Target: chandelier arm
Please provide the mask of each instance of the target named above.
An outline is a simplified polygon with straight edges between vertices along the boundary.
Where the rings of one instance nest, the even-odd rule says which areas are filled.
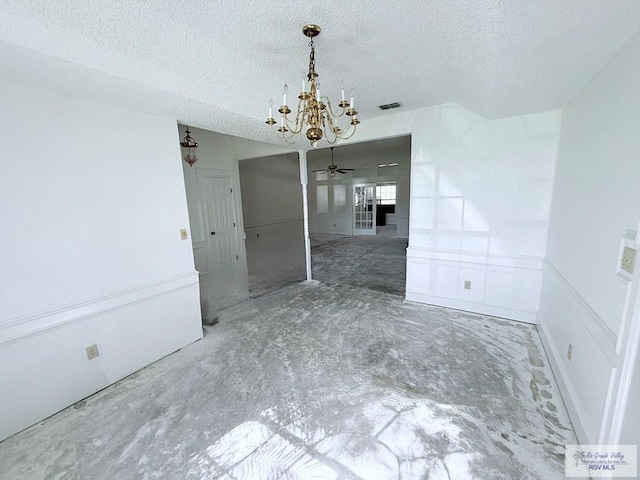
[[[348,124],[350,125],[344,130],[337,133],[331,129],[332,137],[333,135],[333,140],[330,140],[328,134],[326,139],[329,144],[333,144],[337,142],[337,140],[347,140],[351,138],[355,134],[356,130],[356,126],[352,124]]]
[[[286,132],[278,132],[272,124],[271,129],[271,130],[277,138],[289,144],[294,144],[298,142],[300,132],[295,133],[291,134],[287,137]]]
[[[351,127],[352,126],[350,123],[350,127],[345,130],[345,132],[347,132],[351,130],[351,132],[348,136],[344,136],[340,135],[337,137],[340,138],[342,140],[347,140],[351,138],[355,133],[356,132],[356,128],[354,125],[352,130]]]
[[[303,100],[299,100],[296,113],[295,120],[291,119],[284,113],[284,123],[287,129],[293,133],[291,134],[299,134],[302,130],[304,125],[303,110]]]
[[[326,133],[325,137],[326,141],[330,144],[334,144],[338,139],[338,137],[336,133],[333,129],[334,128],[328,128],[327,130],[326,128]],[[331,137],[332,138],[334,139],[332,141]]]
[[[285,138],[282,138],[286,143],[291,144],[295,144],[297,143],[299,138],[299,134],[295,134],[297,135],[290,136],[289,139]]]
[[[291,125],[290,130],[294,133],[299,134],[302,130],[304,126],[304,107],[303,100],[300,100],[298,103],[295,119],[295,126]]]
[[[350,122],[344,130],[340,129],[338,133],[333,128],[339,128],[338,119],[344,116],[344,112],[340,115],[335,115],[330,108],[327,111],[327,122],[331,125],[326,129],[329,131],[338,139],[350,138],[355,131],[356,126]],[[333,121],[335,117],[335,126]],[[354,131],[349,134],[352,130]],[[348,134],[347,137],[344,136]],[[334,143],[335,141],[330,143]]]
[[[340,118],[344,116],[347,110],[347,107],[341,107],[342,111],[339,114],[334,111],[331,103],[328,97],[324,96],[322,97],[325,101],[326,106],[327,104],[327,109],[332,115],[333,116],[337,118]]]

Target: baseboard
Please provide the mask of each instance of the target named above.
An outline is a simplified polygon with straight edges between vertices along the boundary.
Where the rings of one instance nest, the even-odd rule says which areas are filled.
[[[502,306],[462,300],[452,298],[421,293],[418,292],[406,291],[406,300],[421,303],[433,305],[487,315],[514,320],[532,324],[536,324],[536,312],[521,310]]]

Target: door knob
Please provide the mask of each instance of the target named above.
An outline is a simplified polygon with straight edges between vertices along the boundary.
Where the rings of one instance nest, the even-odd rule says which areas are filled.
[[[215,235],[217,233],[213,231],[212,230],[211,235]]]

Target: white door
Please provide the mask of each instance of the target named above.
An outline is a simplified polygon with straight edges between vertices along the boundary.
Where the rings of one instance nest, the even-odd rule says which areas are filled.
[[[354,204],[353,235],[376,235],[376,200],[375,196],[376,190],[376,184],[354,184]]]
[[[238,224],[237,214],[233,189],[234,182],[231,172],[205,172],[199,177],[199,187],[201,191],[207,228],[207,251],[208,279],[206,287],[206,298],[213,303],[212,307],[218,310],[232,305],[247,297],[248,291],[246,284],[246,269],[243,264],[244,260],[241,250],[240,228]]]

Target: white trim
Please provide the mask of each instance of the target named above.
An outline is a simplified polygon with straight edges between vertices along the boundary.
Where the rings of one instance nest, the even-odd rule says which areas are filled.
[[[590,444],[591,442],[586,433],[582,420],[586,415],[585,411],[579,396],[575,389],[568,373],[561,362],[556,360],[561,357],[554,344],[549,339],[551,337],[543,321],[538,324],[538,333],[545,351],[548,359],[562,398],[570,416],[574,431],[580,444]]]
[[[259,222],[245,225],[245,230],[261,227],[288,223],[303,222],[305,218],[301,217],[291,217],[293,218],[288,218],[269,221]]]
[[[609,328],[600,317],[560,273],[551,262],[545,259],[545,274],[549,274],[549,277],[567,303],[589,332],[594,341],[605,354],[614,366],[618,366],[619,360],[619,356],[616,351],[616,336]]]
[[[544,265],[544,258],[519,255],[510,255],[487,253],[479,253],[470,251],[452,250],[409,246],[407,249],[407,257],[417,260],[432,260],[478,264],[492,266],[509,267],[534,270],[542,270]]]
[[[64,326],[156,297],[170,293],[199,283],[197,270],[190,271],[181,273],[81,301],[72,303],[10,319],[0,324],[0,346],[12,343],[26,337]]]
[[[406,300],[409,301],[433,305],[476,313],[519,321],[532,324],[536,323],[537,312],[482,303],[464,300],[437,295],[433,295],[416,292],[406,291]]]
[[[628,398],[637,357],[640,353],[640,308],[636,308],[640,303],[640,293],[637,293],[635,300],[636,309],[628,327],[624,329],[627,340],[623,351],[624,357],[621,362],[619,384],[615,404],[612,404],[613,410],[605,409],[606,413],[611,412],[610,417],[607,415],[605,427],[609,427],[607,443],[612,442],[619,443],[623,424],[626,414],[633,412],[628,412]]]
[[[611,398],[610,403],[608,398],[601,429],[600,443],[619,443],[623,424],[626,420],[627,415],[635,413],[628,411],[629,394],[637,356],[640,349],[640,291],[638,287],[640,272],[636,265],[634,273],[627,278],[625,300],[616,347],[616,351],[619,357],[619,374],[612,378],[609,394]],[[637,231],[630,230],[622,237],[623,241],[620,247],[628,246],[637,251],[640,247],[640,227]]]
[[[566,403],[580,440],[587,443],[617,444],[620,438],[621,428],[627,414],[627,404],[630,385],[640,340],[640,312],[637,307],[640,301],[640,295],[636,286],[638,273],[625,281],[627,287],[619,332],[616,336],[600,317],[562,275],[552,263],[546,260],[544,272],[566,304],[573,312],[593,341],[611,364],[611,371],[608,379],[606,399],[600,424],[591,426],[597,433],[597,439],[587,439],[583,422],[585,417],[584,408],[580,406],[580,396],[573,387],[570,373],[564,368],[562,359],[549,333],[543,316],[539,313],[539,322],[541,329],[543,344],[557,376],[558,383],[565,398]]]

